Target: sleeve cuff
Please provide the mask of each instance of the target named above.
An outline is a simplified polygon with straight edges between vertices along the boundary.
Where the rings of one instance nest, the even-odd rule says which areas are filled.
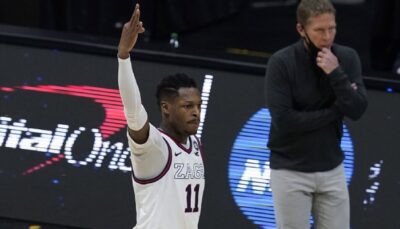
[[[118,58],[118,62],[121,63],[130,63],[131,62],[130,55],[128,58],[124,59],[121,58],[117,56]]]
[[[342,68],[340,66],[335,69],[329,74],[328,75],[329,80],[330,78],[331,85],[335,85],[341,82],[346,79],[346,75]]]
[[[328,77],[333,78],[335,78],[339,76],[343,73],[343,71],[339,65],[338,67],[333,70],[329,75],[328,73]]]

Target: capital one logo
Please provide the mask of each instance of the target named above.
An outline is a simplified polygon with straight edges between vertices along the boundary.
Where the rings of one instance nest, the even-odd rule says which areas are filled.
[[[0,87],[0,92],[7,94],[11,94],[18,91],[27,91],[37,93],[42,93],[78,97],[92,100],[95,103],[100,104],[104,111],[104,119],[98,128],[89,128],[82,126],[74,129],[69,125],[65,123],[56,124],[53,129],[41,129],[30,126],[29,117],[21,119],[14,119],[13,117],[3,116],[0,112],[0,149],[4,148],[33,151],[46,153],[47,157],[43,162],[26,169],[22,175],[27,175],[44,168],[64,161],[75,166],[89,166],[98,168],[107,166],[109,170],[127,172],[131,171],[129,160],[130,150],[126,142],[112,142],[108,139],[127,127],[123,110],[123,106],[118,90],[84,85],[37,85],[35,86],[28,86]],[[201,118],[197,136],[201,137],[213,78],[213,75],[205,75],[201,97],[204,103],[201,107]],[[90,137],[93,143],[88,152],[75,152],[74,145],[81,139],[84,134]],[[109,160],[105,160],[107,156]]]
[[[132,170],[126,161],[129,159],[129,147],[125,146],[123,142],[111,142],[105,140],[126,127],[126,124],[121,101],[118,90],[88,86],[76,85],[58,86],[60,85],[38,85],[36,86],[28,86],[0,87],[0,92],[11,93],[18,91],[29,91],[38,93],[42,93],[64,95],[90,99],[94,102],[100,104],[104,110],[105,116],[103,121],[99,127],[89,129],[82,126],[76,129],[71,129],[69,125],[64,123],[57,124],[53,130],[34,128],[29,126],[29,113],[27,119],[13,119],[12,117],[0,116],[0,147],[41,152],[48,153],[48,158],[42,163],[38,164],[26,169],[23,174],[26,175],[65,160],[70,164],[78,166],[87,166],[102,167],[106,156],[112,157],[107,167],[111,170],[120,170],[126,172]],[[76,153],[73,149],[76,142],[84,132],[92,136],[93,142],[92,151],[83,154],[87,155],[82,159],[76,159]]]
[[[228,174],[231,192],[237,205],[242,212],[248,219],[261,228],[268,229],[276,229],[271,189],[270,186],[270,169],[269,164],[270,150],[266,147],[270,129],[271,119],[268,109],[262,108],[253,115],[245,124],[236,138],[231,151],[228,168]],[[347,128],[345,125],[344,130],[341,147],[345,154],[344,166],[348,185],[350,183],[353,171],[354,159],[353,144]]]

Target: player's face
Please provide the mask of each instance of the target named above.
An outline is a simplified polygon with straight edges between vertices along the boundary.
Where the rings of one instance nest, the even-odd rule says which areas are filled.
[[[200,115],[201,99],[199,91],[197,88],[181,88],[178,90],[179,96],[175,98],[172,104],[172,108],[170,112],[170,121],[174,126],[176,130],[182,134],[189,135],[197,134],[197,130],[199,126],[200,120]]]
[[[308,37],[315,45],[318,49],[326,48],[330,49],[334,41],[336,34],[336,26],[335,15],[331,13],[324,13],[314,16],[310,17],[307,24],[303,27],[298,25],[298,31],[302,37]]]

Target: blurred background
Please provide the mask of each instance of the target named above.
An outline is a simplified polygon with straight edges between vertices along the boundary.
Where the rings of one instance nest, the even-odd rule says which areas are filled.
[[[295,13],[298,0],[155,0],[119,1],[98,0],[1,0],[0,6],[0,228],[58,229],[79,228],[132,228],[135,222],[135,211],[124,125],[118,124],[118,115],[122,110],[118,95],[116,76],[117,69],[116,54],[122,26],[130,17],[135,4],[139,2],[146,31],[140,38],[133,54],[135,71],[142,93],[142,98],[154,124],[159,122],[154,93],[157,82],[167,73],[188,72],[203,88],[206,104],[204,126],[202,137],[206,153],[207,182],[200,228],[275,228],[266,165],[270,151],[265,147],[270,119],[263,100],[263,82],[268,58],[276,51],[298,40]],[[367,112],[359,122],[346,121],[346,136],[341,145],[348,159],[346,170],[351,197],[352,229],[400,228],[400,220],[396,209],[400,204],[400,171],[398,165],[400,158],[400,2],[396,0],[332,0],[337,10],[337,43],[353,47],[359,53],[370,102]],[[94,156],[94,133],[101,133],[104,155]],[[257,162],[258,173],[249,179],[244,176],[249,160]],[[74,142],[73,146],[67,147],[67,138]],[[110,105],[119,112],[110,114]],[[260,194],[258,184],[265,188]],[[239,187],[245,181],[246,188]],[[72,133],[80,136],[74,139]]]
[[[160,51],[170,51],[169,41],[171,37],[177,37],[179,44],[174,52],[208,57],[242,61],[264,65],[273,52],[297,40],[298,36],[295,27],[295,10],[298,0],[232,0],[214,1],[194,0],[190,1],[178,0],[148,0],[140,1],[142,12],[142,19],[147,30],[137,48]],[[0,4],[0,24],[5,25],[39,29],[44,32],[51,31],[64,32],[76,38],[83,39],[100,44],[117,45],[119,35],[124,22],[129,19],[135,1],[81,0],[38,0],[34,1],[24,0],[13,1],[9,0],[3,0]],[[333,0],[338,12],[337,18],[338,26],[337,42],[351,46],[358,51],[362,59],[364,74],[371,76],[400,79],[397,73],[399,62],[400,26],[399,1],[391,0],[382,1],[376,0]]]

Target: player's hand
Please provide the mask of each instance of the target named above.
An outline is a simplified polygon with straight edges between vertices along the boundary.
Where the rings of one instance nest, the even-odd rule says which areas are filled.
[[[130,21],[124,24],[122,31],[118,48],[118,57],[124,59],[128,58],[130,52],[134,47],[136,43],[139,34],[144,32],[145,28],[143,27],[143,23],[140,19],[140,13],[139,4],[136,4],[135,8],[132,14]]]
[[[326,73],[324,74],[329,74],[335,69],[339,66],[338,60],[336,56],[332,53],[330,49],[326,48],[323,48],[320,52],[319,50],[316,60],[316,64]]]

